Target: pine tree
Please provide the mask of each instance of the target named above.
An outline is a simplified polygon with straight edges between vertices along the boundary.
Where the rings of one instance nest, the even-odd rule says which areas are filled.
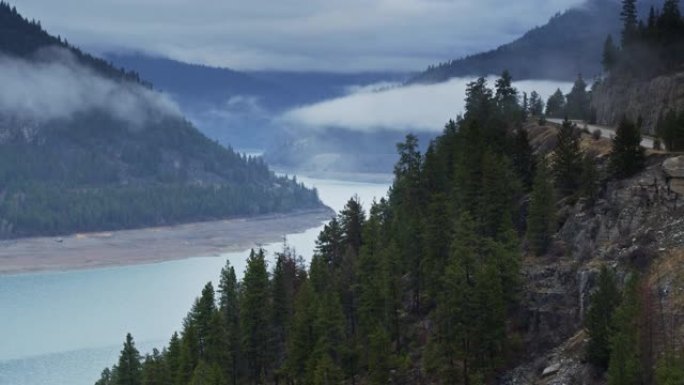
[[[552,162],[552,168],[556,184],[563,195],[569,195],[573,193],[577,190],[582,167],[581,162],[582,159],[579,145],[580,138],[578,130],[566,119],[563,123],[557,137],[557,143],[553,153]]]
[[[609,34],[604,44],[602,62],[603,67],[605,72],[610,72],[615,66],[617,62],[619,52],[613,41],[612,35]]]
[[[588,120],[590,113],[590,99],[586,89],[587,85],[581,74],[579,74],[570,92],[567,96],[566,109],[566,116],[571,119]]]
[[[117,384],[115,373],[115,370],[110,370],[109,368],[105,368],[101,373],[100,379],[96,381],[94,385],[113,385]]]
[[[238,293],[238,285],[234,268],[230,264],[227,259],[226,265],[221,272],[219,286],[219,308],[227,335],[229,354],[226,377],[230,380],[230,384],[237,385],[239,379],[242,375],[242,364],[241,339],[239,302]]]
[[[126,336],[126,340],[120,355],[119,361],[117,366],[116,385],[142,385],[142,367],[140,354],[136,347],[130,332]]]
[[[612,141],[612,149],[610,155],[610,169],[612,174],[619,178],[629,177],[639,171],[644,167],[645,159],[644,149],[641,145],[641,133],[639,128],[624,116],[617,129],[616,134]]]
[[[638,280],[636,276],[632,276],[628,281],[624,292],[622,302],[613,315],[613,326],[615,330],[610,339],[610,346],[611,350],[608,369],[608,385],[638,385],[642,382],[640,377],[641,373],[640,361],[638,355],[638,339],[639,332],[637,318],[639,313],[638,288]]]
[[[365,214],[358,196],[353,196],[346,204],[340,215],[340,224],[342,229],[344,241],[352,251],[354,255],[358,255],[362,244],[362,227],[365,220]]]
[[[613,316],[615,310],[619,304],[620,300],[620,294],[617,288],[613,274],[603,265],[598,278],[597,289],[592,295],[590,300],[590,304],[585,321],[585,325],[589,338],[586,354],[589,362],[603,370],[607,369],[610,357],[611,348],[610,344],[612,334]]]
[[[548,98],[546,105],[546,115],[550,117],[559,118],[564,116],[565,112],[566,104],[565,97],[559,88]]]
[[[529,139],[527,130],[523,129],[517,129],[511,145],[511,157],[513,164],[513,166],[522,184],[524,191],[529,192],[532,186],[534,178],[536,160]]]
[[[541,97],[536,91],[532,91],[530,95],[529,107],[530,115],[537,117],[541,117],[544,111],[544,102]]]
[[[544,255],[551,243],[552,236],[555,232],[555,201],[554,197],[553,186],[550,181],[549,171],[545,161],[541,160],[538,166],[530,199],[529,210],[527,221],[527,238],[530,245],[530,249],[537,255]]]
[[[251,383],[256,384],[261,384],[266,376],[269,365],[268,358],[271,357],[269,317],[270,300],[269,279],[263,250],[259,249],[256,253],[253,249],[247,261],[247,265],[242,284],[242,293],[240,306],[241,324],[241,329],[243,337],[243,350],[248,368],[248,376]]]
[[[622,6],[621,17],[623,22],[622,39],[622,48],[627,47],[633,41],[637,34],[637,24],[638,26],[637,17],[636,0],[622,0]]]
[[[142,369],[142,385],[167,385],[171,383],[171,379],[170,372],[167,366],[165,358],[162,355],[157,349],[153,349],[152,355],[147,355],[144,361]]]

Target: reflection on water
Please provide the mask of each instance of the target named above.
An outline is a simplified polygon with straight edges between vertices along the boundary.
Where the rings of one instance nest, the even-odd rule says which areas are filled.
[[[248,250],[217,257],[202,257],[151,264],[66,272],[34,273],[0,277],[0,385],[91,385],[98,377],[101,369],[115,362],[125,334],[131,331],[143,352],[164,345],[174,330],[179,329],[183,318],[206,282],[217,280],[219,272],[228,258],[240,276],[244,269]],[[298,178],[307,185],[317,187],[322,201],[338,212],[350,197],[357,193],[366,209],[374,198],[378,199],[386,194],[388,184],[363,183],[307,178]],[[323,225],[300,233],[286,235],[287,243],[308,261],[312,254],[315,240]],[[270,255],[282,248],[282,241],[264,246]]]

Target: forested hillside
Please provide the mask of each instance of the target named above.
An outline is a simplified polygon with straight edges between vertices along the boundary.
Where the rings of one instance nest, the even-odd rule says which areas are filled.
[[[116,69],[105,62],[83,53],[44,31],[37,22],[29,22],[5,2],[0,4],[0,76],[3,85],[0,94],[0,238],[60,234],[76,232],[138,227],[322,207],[316,192],[305,188],[294,180],[276,176],[261,159],[245,157],[208,139],[184,119],[173,103],[140,80],[136,74]]]
[[[414,77],[410,82],[421,83],[441,82],[453,77],[472,76],[483,76],[500,73],[507,68],[516,79],[549,79],[571,81],[581,74],[587,79],[592,79],[602,74],[602,50],[604,41],[609,34],[615,41],[619,40],[621,28],[621,6],[618,0],[588,0],[583,4],[556,15],[546,24],[531,30],[518,39],[493,50],[434,65]],[[661,8],[669,1],[657,0],[643,0],[635,3],[634,8],[635,17],[654,18],[648,14],[651,8]],[[653,60],[644,52],[633,56],[633,63],[641,62],[646,69]],[[640,28],[647,27],[645,23]]]
[[[564,274],[560,268],[582,243],[565,243],[565,225],[600,217],[609,186],[621,186],[623,180],[638,175],[647,163],[635,124],[624,120],[613,143],[583,135],[568,120],[558,129],[536,124],[529,108],[521,106],[509,74],[505,72],[491,90],[482,77],[468,86],[465,114],[456,122],[450,122],[424,153],[419,153],[416,138],[410,135],[397,146],[400,158],[394,169],[394,181],[387,198],[371,203],[367,212],[354,196],[321,233],[309,268],[287,247],[278,255],[270,273],[263,250],[251,252],[243,279],[239,282],[229,262],[222,271],[218,291],[209,282],[183,323],[183,329],[172,336],[168,347],[141,358],[129,334],[117,365],[103,372],[99,384],[390,384],[499,384],[506,369],[538,356],[551,341],[541,335],[547,312],[536,308],[536,302],[555,293],[541,282],[527,281],[538,268],[545,280]],[[634,295],[642,273],[627,262],[620,269],[629,279],[623,293],[615,277],[601,277],[599,293],[589,303],[587,326],[590,344],[585,348],[599,384],[606,369],[612,384],[638,384],[620,378],[626,359],[645,376],[658,368],[658,378],[675,378],[682,357],[679,344],[660,358],[652,351],[650,367],[635,358],[636,345],[645,341],[632,323],[651,308],[639,305]],[[535,151],[528,135],[531,130],[555,133],[542,144],[535,133]],[[547,310],[556,320],[565,310],[578,317],[576,308]],[[574,269],[596,269],[598,261],[585,264],[578,258]],[[609,149],[602,157],[586,146],[604,147],[607,142]],[[543,293],[527,292],[537,283],[544,287]],[[548,301],[560,301],[565,295],[557,293]],[[565,338],[565,331],[557,330],[554,339]],[[583,229],[568,234],[585,234]]]

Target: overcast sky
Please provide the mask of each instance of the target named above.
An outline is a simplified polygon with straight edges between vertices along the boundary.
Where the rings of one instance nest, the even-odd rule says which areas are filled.
[[[244,69],[329,70],[338,71],[377,70],[420,70],[430,64],[491,48],[514,39],[532,27],[543,24],[555,13],[579,4],[584,0],[59,0],[10,0],[25,17],[38,19],[49,32],[62,35],[71,42],[92,51],[101,52],[123,49],[140,50],[189,62]]]

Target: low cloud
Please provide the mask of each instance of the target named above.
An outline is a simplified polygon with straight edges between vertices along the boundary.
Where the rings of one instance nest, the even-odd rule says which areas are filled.
[[[76,114],[94,110],[105,111],[115,118],[137,127],[169,115],[180,116],[180,111],[177,105],[163,94],[130,82],[120,82],[103,77],[77,62],[76,58],[69,52],[61,49],[49,49],[38,52],[33,60],[28,60],[0,55],[0,114],[19,120],[41,123],[56,119],[67,119]]]
[[[339,128],[365,132],[388,131],[440,132],[449,119],[454,119],[463,112],[466,86],[474,78],[455,78],[447,82],[429,85],[416,85],[386,89],[386,83],[376,87],[369,86],[358,89],[354,94],[291,110],[279,118],[294,128],[318,129]],[[532,80],[513,83],[520,93],[536,90],[545,100],[559,87],[566,94],[572,87],[572,83]],[[491,76],[488,80],[489,87],[493,87],[495,78]],[[384,89],[379,91],[371,91],[378,88]]]

